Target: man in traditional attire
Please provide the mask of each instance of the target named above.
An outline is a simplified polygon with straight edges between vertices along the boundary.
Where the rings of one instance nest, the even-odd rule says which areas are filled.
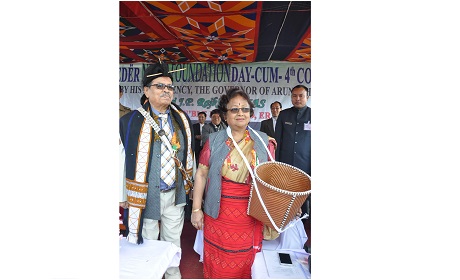
[[[136,110],[120,118],[120,136],[125,152],[125,167],[127,200],[129,207],[129,216],[128,221],[129,231],[127,237],[128,242],[139,244],[143,243],[143,238],[157,240],[160,234],[160,240],[169,241],[180,247],[180,237],[182,232],[184,220],[184,207],[188,199],[191,182],[186,180],[191,178],[193,166],[193,149],[194,141],[191,121],[185,112],[172,102],[174,91],[173,80],[165,62],[152,65],[147,68],[142,81],[144,93],[148,101]],[[170,267],[165,274],[165,278],[181,278],[179,267]]]

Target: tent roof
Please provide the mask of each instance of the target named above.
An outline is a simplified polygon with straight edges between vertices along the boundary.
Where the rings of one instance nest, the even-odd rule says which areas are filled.
[[[173,64],[198,62],[218,64],[223,63],[241,63],[270,61],[311,62],[311,38],[310,34],[311,12],[311,2],[303,1],[195,1],[121,1],[119,22],[120,42],[119,63],[152,63],[160,59]]]

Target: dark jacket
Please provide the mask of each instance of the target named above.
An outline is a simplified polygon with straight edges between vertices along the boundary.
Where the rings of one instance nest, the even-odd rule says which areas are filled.
[[[273,138],[275,138],[275,131],[273,125],[273,118],[268,118],[270,119],[264,120],[261,123],[260,131],[264,132],[265,133],[269,136]]]
[[[195,146],[194,153],[195,151],[196,160],[197,166],[198,164],[199,155],[202,149],[201,142],[201,140],[195,138]],[[200,128],[200,124],[199,122],[194,124],[193,125],[194,136],[201,135]],[[205,124],[206,126],[206,123]],[[204,142],[203,143],[204,145]]]
[[[276,123],[275,138],[277,143],[277,147],[275,155],[277,161],[286,163],[296,167],[304,171],[309,175],[311,175],[311,130],[308,128],[311,127],[311,108],[307,106],[299,110],[294,107],[281,111],[279,115]]]

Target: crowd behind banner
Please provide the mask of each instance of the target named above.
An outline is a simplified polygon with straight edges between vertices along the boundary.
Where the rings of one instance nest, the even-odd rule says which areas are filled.
[[[211,64],[199,63],[170,65],[170,70],[184,70],[172,72],[175,89],[173,102],[179,105],[189,116],[193,122],[198,121],[198,113],[204,111],[209,116],[211,111],[216,108],[220,96],[230,88],[239,87],[249,94],[255,106],[254,113],[251,123],[255,123],[257,128],[260,122],[271,117],[270,110],[270,104],[276,101],[280,102],[283,108],[288,108],[292,106],[290,96],[292,87],[301,84],[308,88],[308,95],[311,96],[311,63],[277,62],[257,62],[258,63],[230,64]],[[140,99],[143,93],[141,84],[142,76],[149,64],[135,63],[137,64],[121,64],[119,69],[120,73],[119,83],[124,93],[119,103],[129,108],[136,109],[140,106]],[[310,107],[311,97],[306,105]]]

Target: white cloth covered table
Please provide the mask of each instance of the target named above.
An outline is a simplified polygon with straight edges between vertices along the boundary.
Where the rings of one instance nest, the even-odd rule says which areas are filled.
[[[273,240],[263,240],[262,251],[256,254],[254,262],[251,271],[253,279],[268,279],[272,278],[279,279],[310,279],[310,273],[308,270],[308,262],[302,264],[298,261],[306,261],[309,255],[303,248],[308,239],[303,223],[300,221],[296,221],[292,227],[281,233],[279,237]],[[279,264],[278,257],[276,256],[277,252],[285,252],[290,253],[292,261],[296,267],[295,271],[289,271],[289,268],[283,267]],[[271,264],[267,270],[267,261]],[[270,275],[270,270],[276,275]],[[268,257],[272,257],[271,260],[267,260]]]
[[[263,250],[256,254],[254,262],[251,268],[251,273],[252,279],[310,279],[311,277],[310,273],[308,270],[308,262],[302,264],[301,261],[306,261],[309,255],[305,250],[297,249],[293,249],[289,250]],[[277,254],[277,252],[289,253],[295,267],[295,273],[292,271],[288,271],[292,268],[280,265],[277,258],[278,257],[273,254]],[[267,257],[272,257],[271,261],[265,260],[269,258]],[[267,269],[267,261],[270,265]],[[275,275],[270,275],[270,271],[274,274]],[[268,255],[266,257],[264,253]]]
[[[119,277],[122,279],[161,279],[164,273],[168,267],[179,267],[181,256],[181,249],[171,242],[154,240],[150,240],[144,239],[144,243],[139,245],[130,243],[124,238],[120,238],[119,265]]]

